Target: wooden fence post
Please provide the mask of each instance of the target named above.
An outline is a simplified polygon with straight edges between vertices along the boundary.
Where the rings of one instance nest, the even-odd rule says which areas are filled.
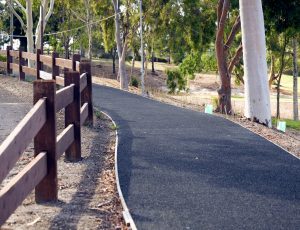
[[[36,51],[36,63],[37,79],[41,79],[40,76],[40,70],[42,70],[42,64],[40,60],[41,51],[42,50],[38,49]]]
[[[55,108],[56,86],[56,82],[53,80],[35,80],[34,83],[34,104],[40,99],[46,97],[46,110],[47,118],[46,122],[34,139],[34,146],[35,156],[42,152],[47,152],[47,174],[45,178],[36,186],[35,191],[35,199],[37,203],[42,202],[53,201],[57,201],[57,172],[56,149],[56,112]]]
[[[90,61],[81,61],[79,66],[80,74],[87,73],[87,87],[83,90],[81,94],[82,102],[81,104],[88,103],[88,112],[87,123],[93,125],[93,112],[92,93],[92,82],[91,69],[91,65]]]
[[[11,74],[12,73],[12,69],[10,69],[10,63],[12,63],[12,56],[10,56],[10,52],[8,51],[12,50],[12,47],[11,46],[7,46],[7,51],[6,49],[7,55],[7,75]]]
[[[23,80],[24,82],[25,78],[25,72],[24,74],[23,70],[22,66],[25,65],[25,62],[22,56],[22,50],[20,46],[19,51],[19,80],[21,81]]]
[[[56,58],[60,57],[59,56],[58,53],[54,52],[52,54],[52,79],[56,79],[56,76],[59,76],[59,66],[56,65]]]
[[[77,161],[81,160],[81,125],[80,121],[81,111],[81,105],[80,84],[80,77],[79,72],[71,71],[65,71],[64,76],[64,82],[65,86],[70,86],[68,85],[74,84],[75,85],[74,90],[74,99],[72,103],[68,105],[65,109],[65,127],[66,127],[70,124],[74,124],[74,141],[66,151],[65,154],[66,159],[70,161]]]
[[[81,57],[80,54],[73,54],[72,59],[72,70],[75,71],[76,71],[76,62],[80,62]]]

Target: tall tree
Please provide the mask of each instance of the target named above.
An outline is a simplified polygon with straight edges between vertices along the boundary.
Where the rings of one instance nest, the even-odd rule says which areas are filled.
[[[296,35],[293,39],[293,76],[293,116],[294,120],[298,121],[299,119],[298,102],[298,67],[297,62],[298,58],[297,51],[297,45],[298,41]]]
[[[25,6],[18,0],[13,0],[11,4],[11,2],[7,2],[9,6],[13,13],[19,21],[23,30],[24,30],[27,38],[27,51],[30,52],[34,52],[34,39],[33,28],[34,24],[33,11],[33,1],[31,0],[26,0]],[[37,25],[36,30],[36,42],[35,44],[38,49],[40,45],[40,40],[41,32],[40,28],[41,22],[42,20],[44,23],[43,27],[45,31],[45,28],[49,19],[52,14],[54,7],[54,0],[42,0],[40,3],[44,8],[47,13],[43,15],[45,15],[43,19],[42,19],[41,15],[39,16]],[[20,13],[15,9],[17,8],[19,9],[21,13]],[[23,18],[24,16],[26,20],[26,24]]]
[[[123,89],[128,90],[128,77],[126,71],[126,65],[125,61],[127,50],[128,41],[126,36],[128,32],[126,28],[122,28],[123,30],[121,31],[121,23],[120,14],[121,14],[119,2],[118,0],[112,0],[113,6],[114,6],[115,18],[115,36],[119,61],[119,68],[120,88]]]
[[[229,60],[229,51],[241,26],[240,17],[238,14],[235,18],[236,18],[229,34],[226,41],[225,40],[226,23],[229,21],[228,17],[230,6],[230,0],[219,0],[217,10],[217,31],[215,44],[216,50],[216,55],[221,83],[220,89],[218,90],[219,100],[219,104],[217,110],[223,113],[232,114],[231,95],[231,75],[234,65],[238,62],[241,57],[242,53],[242,45],[239,46],[235,52],[235,54],[232,58],[232,60]]]
[[[271,118],[270,100],[267,73],[266,50],[264,21],[261,0],[255,0],[251,1],[247,0],[239,0],[240,6],[241,25],[242,31],[242,38],[244,53],[243,51],[245,78],[245,116],[253,120],[264,124],[269,127],[272,127]]]
[[[270,85],[274,82],[276,82],[277,98],[277,109],[276,114],[279,119],[280,115],[280,85],[282,73],[286,65],[288,64],[287,49],[290,40],[294,39],[300,31],[300,2],[297,0],[282,1],[278,0],[263,0],[263,3],[266,21],[267,34],[269,38],[270,42],[269,46],[271,54],[271,64]],[[295,104],[298,104],[298,92],[294,90],[293,94],[294,106],[294,113],[295,119],[297,114],[298,106]],[[278,58],[280,60],[277,65],[278,72],[279,73],[275,74],[276,65],[275,58],[276,53],[279,53]],[[297,78],[294,78],[294,89],[296,89]],[[294,69],[297,69],[297,62],[294,61]]]

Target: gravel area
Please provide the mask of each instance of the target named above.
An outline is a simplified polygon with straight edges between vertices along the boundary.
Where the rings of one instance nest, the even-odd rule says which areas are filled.
[[[58,182],[59,186],[58,201],[41,204],[36,204],[34,200],[34,192],[31,193],[5,223],[1,229],[126,229],[122,223],[122,209],[116,186],[114,166],[115,134],[111,121],[102,114],[96,114],[93,127],[87,126],[82,127],[82,160],[76,163],[66,162],[63,155],[58,162]],[[32,84],[27,82],[20,82],[15,78],[0,76],[0,89],[4,87],[7,92],[5,96],[8,101],[12,98],[18,98],[20,102],[27,103],[32,103]],[[2,183],[0,187],[2,187],[27,164],[33,157],[33,146],[30,145],[9,175]],[[57,132],[62,131],[64,118],[62,112],[59,112],[57,122]]]

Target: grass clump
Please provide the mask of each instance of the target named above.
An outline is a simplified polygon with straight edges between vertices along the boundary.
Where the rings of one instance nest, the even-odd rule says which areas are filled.
[[[117,125],[113,124],[111,124],[110,127],[111,130],[118,130],[119,128]]]
[[[292,129],[300,131],[300,121],[296,121],[291,119],[280,119],[280,121],[285,121],[286,123],[286,127]],[[273,117],[272,119],[272,123],[275,127],[277,124],[277,123],[279,120]]]

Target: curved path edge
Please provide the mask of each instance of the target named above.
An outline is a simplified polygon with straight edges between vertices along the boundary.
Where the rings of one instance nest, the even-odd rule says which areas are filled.
[[[126,225],[130,225],[131,229],[133,230],[137,230],[137,228],[133,219],[131,215],[125,200],[120,185],[118,170],[118,160],[117,162],[118,156],[118,148],[119,140],[118,135],[118,131],[116,128],[115,133],[116,134],[115,147],[115,153],[114,157],[115,165],[115,175],[116,179],[117,189],[121,202],[123,209],[123,217],[126,224]],[[109,114],[105,112],[100,110],[101,112],[102,113],[110,119],[115,126],[116,127],[117,127],[117,125],[116,123]]]

